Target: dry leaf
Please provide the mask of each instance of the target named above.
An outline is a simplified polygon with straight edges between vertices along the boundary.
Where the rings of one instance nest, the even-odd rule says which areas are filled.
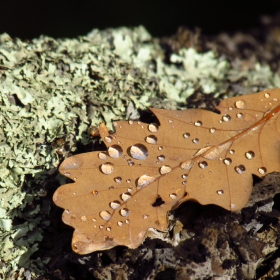
[[[151,109],[161,124],[121,121],[114,124],[116,132],[110,135],[105,125],[100,125],[99,132],[108,149],[107,151],[87,153],[73,156],[65,160],[60,167],[60,172],[76,182],[59,187],[53,197],[55,204],[65,209],[63,216],[63,222],[75,228],[72,243],[73,250],[79,254],[108,249],[117,245],[124,245],[130,248],[135,248],[141,244],[148,229],[153,228],[162,231],[167,229],[167,212],[188,200],[194,200],[202,204],[215,204],[232,211],[239,210],[246,205],[252,190],[252,173],[260,177],[274,171],[280,171],[279,143],[280,121],[279,115],[280,107],[280,89],[273,89],[254,94],[231,98],[222,101],[217,108],[220,114],[198,109],[190,109],[182,111]]]

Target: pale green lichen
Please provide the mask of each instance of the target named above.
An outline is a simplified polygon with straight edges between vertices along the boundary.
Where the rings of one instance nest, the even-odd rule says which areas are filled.
[[[160,106],[170,109],[180,109],[190,95],[197,89],[202,89],[206,93],[214,92],[218,95],[227,91],[230,80],[233,84],[238,81],[240,87],[246,87],[252,91],[257,87],[266,88],[280,86],[280,78],[266,66],[256,65],[255,69],[248,72],[237,71],[226,61],[213,52],[198,53],[193,49],[181,49],[178,54],[172,54],[170,63],[164,63],[164,53],[157,40],[152,38],[142,26],[133,29],[123,28],[100,31],[94,30],[86,36],[82,36],[76,39],[54,39],[42,36],[29,42],[24,42],[18,39],[12,39],[6,34],[0,35],[0,175],[0,279],[7,279],[24,266],[36,274],[49,260],[30,261],[30,256],[38,249],[38,245],[42,239],[43,229],[49,226],[48,214],[51,202],[41,205],[40,189],[36,186],[41,186],[51,174],[52,170],[58,166],[59,160],[52,143],[57,138],[68,138],[86,144],[90,141],[86,130],[92,125],[98,126],[103,120],[110,128],[112,120],[138,118],[137,109],[145,109],[150,106]],[[15,218],[19,218],[19,222],[15,223]]]

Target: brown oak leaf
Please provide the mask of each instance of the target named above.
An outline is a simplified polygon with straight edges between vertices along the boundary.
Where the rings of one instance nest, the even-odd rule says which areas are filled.
[[[159,121],[160,125],[129,121],[114,122],[116,133],[110,134],[104,124],[100,125],[99,133],[107,147],[107,151],[100,151],[76,155],[68,158],[61,164],[59,171],[64,175],[70,178],[75,182],[58,188],[53,197],[55,204],[65,209],[63,216],[63,222],[75,228],[71,246],[76,253],[83,254],[108,249],[118,245],[123,245],[134,249],[142,243],[149,228],[165,231],[168,225],[167,212],[178,207],[182,203],[188,200],[194,200],[202,204],[215,204],[231,211],[237,211],[246,205],[252,190],[252,173],[260,177],[274,171],[280,171],[279,135],[280,131],[280,89],[273,89],[257,93],[223,100],[217,108],[221,114],[199,109],[191,109],[180,111],[150,109]]]

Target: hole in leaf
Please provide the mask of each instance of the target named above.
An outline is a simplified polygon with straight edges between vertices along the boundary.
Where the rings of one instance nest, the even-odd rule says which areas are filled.
[[[162,205],[162,204],[166,204],[165,203],[160,196],[159,196],[152,205],[154,207],[158,207]]]

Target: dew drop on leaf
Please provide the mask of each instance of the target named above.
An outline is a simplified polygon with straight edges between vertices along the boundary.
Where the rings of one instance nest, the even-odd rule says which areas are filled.
[[[129,151],[132,158],[139,160],[145,160],[147,158],[148,154],[148,149],[142,144],[136,144],[132,146],[131,146]]]
[[[270,96],[270,94],[266,92],[264,95],[265,98],[269,98]]]
[[[210,133],[213,134],[216,132],[216,129],[213,127],[209,129]]]
[[[142,176],[138,178],[137,183],[137,187],[138,189],[142,188],[146,186],[155,180],[157,178],[150,176],[146,175],[142,175]]]
[[[130,209],[124,208],[120,210],[120,215],[124,217],[127,217],[128,216],[130,212],[129,210]]]
[[[105,152],[102,152],[98,153],[98,158],[102,160],[104,160],[108,157],[107,156]]]
[[[145,213],[142,217],[143,219],[147,219],[148,217],[147,213],[146,215]]]
[[[165,160],[165,156],[163,155],[161,155],[156,158],[160,161],[164,161]]]
[[[103,210],[105,211],[101,211],[99,214],[102,219],[106,221],[110,220],[111,218],[111,214],[107,211]]]
[[[235,167],[235,171],[239,174],[243,174],[244,173],[246,169],[244,165],[240,165]]]
[[[229,122],[231,119],[232,118],[228,115],[224,115],[222,118],[224,122]]]
[[[186,180],[188,177],[188,175],[187,174],[183,174],[182,177],[182,178]]]
[[[223,195],[224,193],[224,191],[222,190],[218,190],[217,193],[219,195]]]
[[[202,122],[201,121],[197,121],[193,124],[196,126],[200,126],[198,127],[202,126]]]
[[[201,161],[203,162],[199,162],[198,164],[201,169],[205,169],[208,165],[209,164],[205,161]]]
[[[108,162],[105,163],[100,166],[100,170],[103,171],[101,172],[107,175],[112,173],[114,170],[114,165],[112,163]]]
[[[255,154],[253,151],[249,151],[245,153],[245,157],[250,160],[254,158]]]
[[[168,173],[173,169],[171,167],[167,165],[163,165],[160,169],[159,172],[161,172],[159,173],[163,175]]]
[[[258,167],[258,172],[262,175],[266,174],[267,170],[265,167],[260,167],[259,169]]]
[[[195,138],[191,141],[195,144],[198,144],[199,143],[199,139],[197,138]]]
[[[169,195],[171,199],[176,199],[177,198],[177,194],[176,193],[172,193]]]
[[[81,218],[81,221],[86,222],[87,221],[87,217],[85,216],[81,216],[80,220]]]
[[[115,201],[110,202],[110,207],[114,210],[115,210],[120,207],[121,203],[119,201],[115,200]]]
[[[237,118],[241,119],[243,116],[243,114],[241,113],[237,113],[236,117],[237,115]]]
[[[129,218],[128,220],[127,218],[125,221],[126,224],[129,224],[130,222]]]
[[[156,123],[152,123],[148,125],[148,130],[153,133],[156,133],[158,130],[158,125]]]
[[[94,196],[98,195],[98,191],[97,190],[93,190],[92,193]]]
[[[104,139],[106,143],[111,143],[113,139],[111,136],[105,136]]]
[[[131,197],[132,195],[128,192],[123,193],[121,194],[121,198],[124,202],[128,201]]]
[[[192,168],[193,164],[194,164],[192,160],[187,160],[183,162],[180,164],[181,169],[188,170]]]
[[[112,146],[108,148],[108,153],[111,158],[117,158],[121,156],[123,152],[123,148],[122,150],[121,146],[117,145],[112,145]]]
[[[185,133],[184,132],[183,137],[187,139],[188,138],[190,137],[190,133]]]
[[[106,229],[107,231],[111,231],[111,227],[107,227]]]
[[[115,177],[114,180],[116,183],[121,183],[122,182],[122,178],[119,176],[117,177]]]
[[[123,222],[122,221],[118,221],[120,222],[117,222],[118,226],[121,226],[119,227],[123,226]]]
[[[145,141],[149,144],[156,144],[157,142],[157,137],[153,135],[149,135],[151,136],[147,136],[145,139]]]
[[[223,161],[225,165],[230,165],[232,162],[233,161],[229,158],[225,158]]]
[[[235,107],[239,109],[244,109],[246,105],[245,101],[241,100],[239,100],[235,102]]]

